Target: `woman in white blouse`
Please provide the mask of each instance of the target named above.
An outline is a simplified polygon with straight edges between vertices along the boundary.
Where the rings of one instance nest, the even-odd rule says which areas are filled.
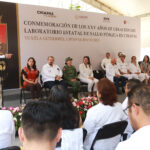
[[[96,96],[96,92],[97,90],[96,85],[98,81],[98,80],[93,77],[93,72],[92,67],[91,65],[89,56],[84,56],[83,61],[83,63],[79,65],[79,73],[80,71],[79,77],[80,81],[88,84],[88,96],[91,96],[92,89],[93,87],[93,96]]]
[[[15,140],[15,127],[13,117],[10,111],[6,110],[0,110],[0,149],[8,147],[13,145]]]
[[[97,95],[99,99],[99,104],[93,107],[88,110],[86,118],[84,123],[83,126],[87,131],[87,135],[84,144],[84,150],[89,150],[91,147],[93,141],[99,129],[103,127],[104,125],[115,122],[128,119],[127,118],[122,109],[121,103],[117,102],[117,99],[116,88],[113,82],[112,82],[106,78],[102,78],[97,84]],[[94,146],[94,150],[100,150],[98,149],[105,150],[114,150],[117,145],[120,141],[120,136],[116,136],[116,137],[108,139],[102,140],[97,141]]]
[[[131,63],[129,65],[129,69],[131,73],[137,75],[137,79],[141,80],[139,81],[144,81],[145,79],[145,83],[149,83],[148,82],[149,77],[147,73],[141,73],[141,70],[137,62],[136,61],[136,56],[132,56],[131,59]]]

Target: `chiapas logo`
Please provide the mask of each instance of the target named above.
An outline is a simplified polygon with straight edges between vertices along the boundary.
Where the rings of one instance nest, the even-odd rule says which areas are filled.
[[[42,15],[47,17],[51,17],[55,18],[56,16],[55,17],[54,12],[50,11],[39,11],[38,9],[37,14]]]

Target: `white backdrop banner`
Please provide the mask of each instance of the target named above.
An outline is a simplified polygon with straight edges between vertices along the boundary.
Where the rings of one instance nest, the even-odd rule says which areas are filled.
[[[94,69],[98,69],[101,61],[105,56],[106,51],[111,53],[111,57],[115,57],[119,51],[123,52],[127,55],[127,60],[130,61],[131,56],[136,55],[138,59],[140,56],[140,19],[138,18],[125,17],[121,16],[93,13],[78,11],[74,11],[54,8],[37,6],[25,5],[19,4],[18,6],[19,14],[19,21],[20,43],[21,67],[25,66],[28,58],[32,56],[36,59],[39,71],[47,61],[48,56],[55,56],[55,63],[62,68],[64,66],[65,58],[69,56],[73,58],[73,64],[78,69],[79,64],[83,62],[82,61],[83,56],[90,56],[92,65]]]

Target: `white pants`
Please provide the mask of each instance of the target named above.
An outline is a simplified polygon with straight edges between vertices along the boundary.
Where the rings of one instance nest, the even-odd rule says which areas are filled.
[[[94,93],[95,92],[97,91],[97,85],[98,79],[94,78],[94,80],[93,80],[86,78],[80,78],[80,81],[88,84],[88,92],[91,92],[92,90],[92,86],[93,88]],[[94,86],[95,87],[93,87],[93,86]]]
[[[129,79],[127,80],[131,79],[136,78],[134,79],[139,79],[137,74],[123,74],[125,75],[121,75],[123,76],[127,78]]]
[[[149,79],[149,75],[146,73],[140,73],[138,76],[140,81],[144,81],[145,79]]]
[[[132,78],[139,79],[141,82],[145,80],[145,79],[149,79],[149,75],[146,73],[140,73],[139,75],[135,74],[131,74],[132,76]]]

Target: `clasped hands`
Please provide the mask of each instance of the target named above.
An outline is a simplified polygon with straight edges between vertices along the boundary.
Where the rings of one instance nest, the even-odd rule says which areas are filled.
[[[61,78],[61,76],[56,75],[55,80],[58,80],[58,82]]]
[[[94,80],[94,77],[89,77],[89,79]]]

